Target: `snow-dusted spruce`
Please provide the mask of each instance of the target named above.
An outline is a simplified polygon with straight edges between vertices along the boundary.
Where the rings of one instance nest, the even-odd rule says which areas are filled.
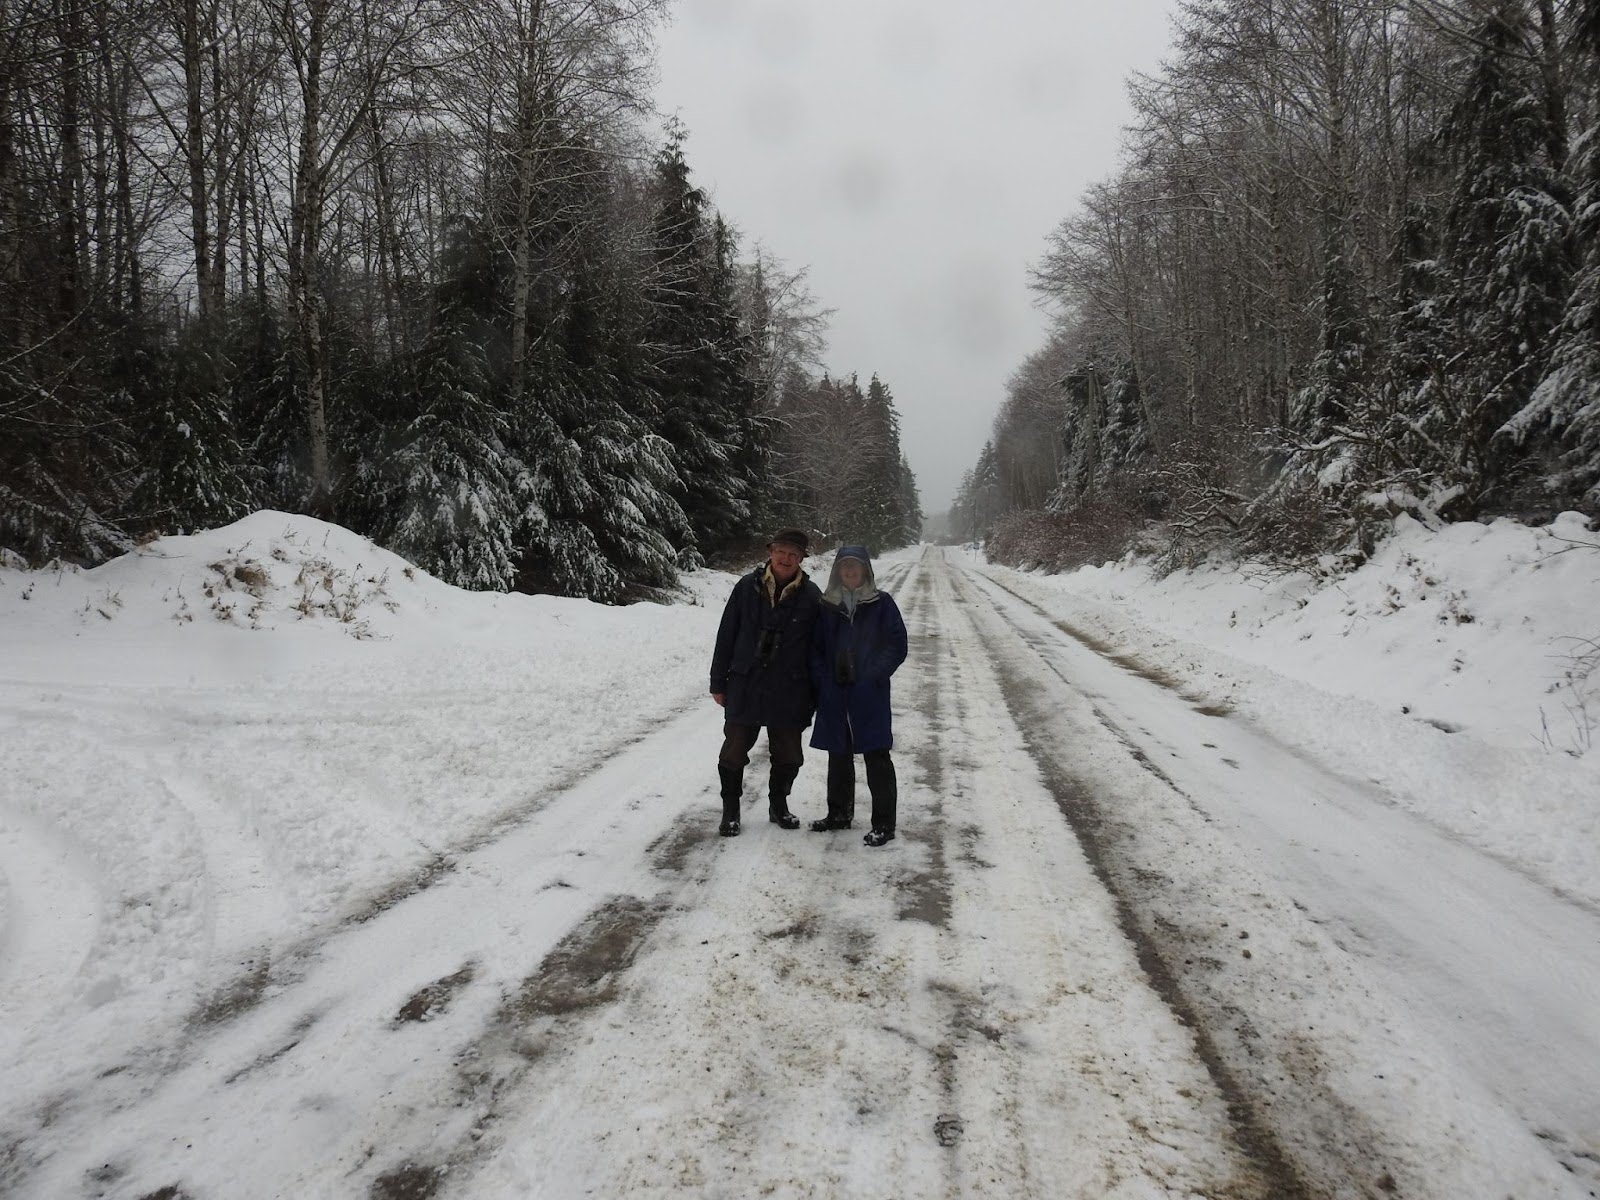
[[[544,515],[535,503],[532,472],[507,445],[508,420],[492,403],[492,384],[482,351],[454,321],[439,328],[424,349],[421,373],[414,392],[397,398],[397,409],[410,415],[394,434],[394,452],[376,462],[372,480],[380,540],[399,554],[454,585],[485,590],[509,590],[515,585],[519,553],[529,527],[536,527]]]
[[[1581,256],[1565,311],[1550,354],[1548,369],[1529,402],[1499,432],[1518,446],[1531,442],[1541,452],[1553,491],[1562,500],[1600,510],[1600,109],[1595,109],[1590,126],[1582,132],[1575,149],[1575,174],[1580,186],[1574,222],[1575,241]],[[1600,73],[1600,2],[1588,0],[1574,6],[1575,20],[1573,43],[1575,64]]]

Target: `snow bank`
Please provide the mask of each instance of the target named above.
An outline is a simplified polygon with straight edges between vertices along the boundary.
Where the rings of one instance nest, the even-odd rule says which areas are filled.
[[[1195,687],[1214,702],[1233,706],[1291,745],[1306,747],[1341,771],[1380,786],[1395,803],[1430,818],[1575,896],[1600,904],[1600,754],[1591,751],[1600,727],[1600,671],[1585,677],[1576,658],[1600,640],[1600,539],[1570,512],[1543,529],[1503,520],[1431,530],[1405,516],[1371,561],[1352,574],[1329,581],[1223,561],[1159,578],[1148,563],[1132,559],[1051,577],[1006,574],[1073,627]]]
[[[307,684],[353,669],[417,658],[428,661],[448,648],[498,649],[519,658],[535,647],[538,654],[522,664],[534,670],[549,668],[549,652],[615,628],[649,628],[674,620],[663,607],[641,622],[635,611],[561,598],[467,592],[448,585],[356,533],[312,518],[264,510],[223,528],[191,536],[163,538],[90,571],[67,566],[32,572],[0,568],[0,634],[5,680],[134,685]],[[686,575],[684,597],[693,606],[732,583],[717,572]],[[355,643],[401,643],[389,651]],[[289,636],[247,637],[243,632],[278,632]]]
[[[34,1020],[50,1012],[115,1010],[100,1032],[176,1010],[263,947],[349,917],[387,887],[503,824],[602,753],[698,700],[728,576],[704,571],[685,578],[685,604],[615,608],[569,599],[460,592],[345,529],[304,517],[262,511],[223,529],[161,540],[93,570],[0,568],[0,848],[0,1064],[11,1062]]]
[[[1128,607],[1130,616],[1334,692],[1363,697],[1399,712],[1506,746],[1544,745],[1578,754],[1589,750],[1600,714],[1600,675],[1585,685],[1574,677],[1572,657],[1600,641],[1600,534],[1588,533],[1582,516],[1568,512],[1547,528],[1531,528],[1509,521],[1452,524],[1434,532],[1404,515],[1370,562],[1351,575],[1325,583],[1302,573],[1276,573],[1247,565],[1217,563],[1157,579],[1148,564],[1131,560],[1061,576],[1057,584],[1070,593]],[[1589,724],[1570,710],[1588,699]]]

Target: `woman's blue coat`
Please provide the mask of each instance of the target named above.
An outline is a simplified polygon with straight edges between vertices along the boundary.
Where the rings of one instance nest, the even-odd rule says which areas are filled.
[[[818,700],[811,746],[827,752],[861,752],[893,748],[890,677],[907,657],[907,631],[898,607],[890,594],[878,591],[875,598],[856,607],[852,620],[841,607],[824,598],[812,643],[811,673]],[[834,663],[846,646],[855,649],[857,683],[849,686],[835,682]]]

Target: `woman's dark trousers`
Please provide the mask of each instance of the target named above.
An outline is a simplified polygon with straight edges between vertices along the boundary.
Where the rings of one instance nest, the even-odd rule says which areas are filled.
[[[883,749],[863,753],[868,788],[871,798],[871,828],[892,832],[896,829],[897,809],[897,778],[890,751]],[[831,752],[829,758],[827,785],[828,818],[842,827],[847,826],[854,819],[855,754]]]

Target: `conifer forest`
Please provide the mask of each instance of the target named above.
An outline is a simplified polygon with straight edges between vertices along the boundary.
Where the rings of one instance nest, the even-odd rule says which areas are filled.
[[[1004,561],[1062,567],[1116,553],[1141,539],[1179,565],[1217,545],[1298,563],[1364,560],[1379,529],[1401,512],[1429,523],[1505,515],[1541,520],[1565,509],[1600,514],[1600,3],[1595,0],[1192,0],[1182,6],[1171,56],[1131,84],[1135,113],[1120,171],[1087,191],[1048,239],[1032,284],[1060,318],[1052,337],[1014,371],[990,439],[964,480],[951,522],[960,537],[991,536],[990,551]]]
[[[680,569],[748,554],[777,523],[886,548],[916,539],[921,522],[915,481],[901,451],[895,402],[885,381],[829,378],[821,366],[828,313],[793,270],[717,210],[692,176],[688,132],[651,111],[652,35],[667,5],[648,0],[0,0],[0,550],[30,562],[98,563],[154,536],[220,525],[259,508],[335,519],[461,587],[547,591],[613,601],[670,590]]]

